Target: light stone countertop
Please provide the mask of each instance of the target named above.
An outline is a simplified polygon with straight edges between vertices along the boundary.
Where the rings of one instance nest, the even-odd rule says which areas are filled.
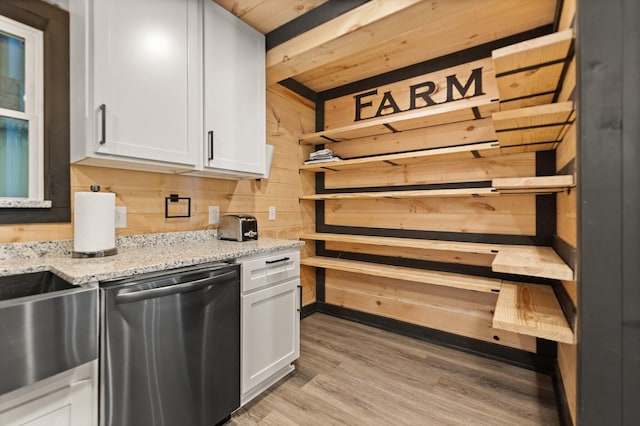
[[[79,285],[117,278],[122,278],[146,273],[211,262],[227,260],[256,254],[267,253],[289,248],[296,248],[305,244],[301,241],[264,238],[254,241],[239,242],[218,240],[213,237],[197,238],[193,241],[169,239],[172,244],[158,243],[158,236],[164,234],[151,234],[147,242],[138,240],[136,246],[121,247],[118,243],[118,254],[109,257],[83,259],[57,253],[53,255],[36,257],[14,256],[5,256],[0,262],[0,276],[45,271],[50,271],[73,284]]]

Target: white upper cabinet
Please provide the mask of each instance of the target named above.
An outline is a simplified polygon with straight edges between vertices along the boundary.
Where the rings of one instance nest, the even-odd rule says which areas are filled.
[[[265,43],[263,35],[211,0],[205,0],[204,5],[204,130],[202,136],[203,144],[204,170],[248,177],[260,177],[265,171],[266,124],[265,105]]]
[[[71,24],[71,161],[84,164],[235,179],[260,177],[265,173],[266,126],[265,103],[265,37],[211,0],[70,0]]]
[[[72,76],[72,162],[163,171],[193,170],[200,159],[201,97],[202,78],[200,1],[194,0],[71,0]]]

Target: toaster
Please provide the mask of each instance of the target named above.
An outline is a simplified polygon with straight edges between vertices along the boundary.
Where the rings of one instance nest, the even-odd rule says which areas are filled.
[[[254,216],[246,215],[225,215],[221,217],[218,231],[219,239],[237,241],[258,240],[258,232],[257,221]]]

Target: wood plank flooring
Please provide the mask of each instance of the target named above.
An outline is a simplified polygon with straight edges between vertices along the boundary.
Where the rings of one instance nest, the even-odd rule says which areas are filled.
[[[556,409],[551,377],[546,375],[344,320],[317,313],[301,321],[301,357],[296,363],[296,370],[234,415],[227,425],[505,425],[558,425],[559,421]]]

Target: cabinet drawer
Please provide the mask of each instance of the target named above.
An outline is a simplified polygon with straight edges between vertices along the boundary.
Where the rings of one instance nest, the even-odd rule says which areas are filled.
[[[247,292],[290,279],[298,277],[300,272],[300,254],[298,249],[279,252],[266,256],[244,260],[240,260],[241,264],[242,286],[242,292]]]

